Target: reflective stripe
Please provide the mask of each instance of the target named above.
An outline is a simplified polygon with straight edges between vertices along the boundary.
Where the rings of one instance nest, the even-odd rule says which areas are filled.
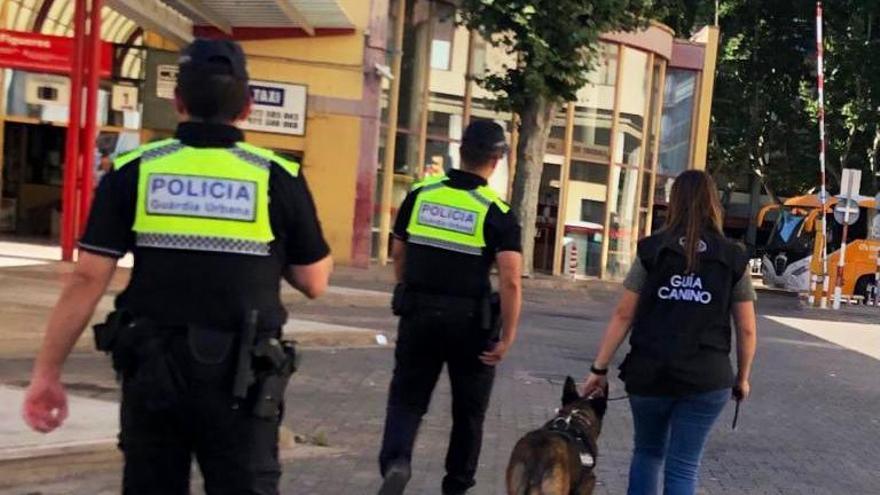
[[[269,169],[271,166],[271,161],[247,150],[246,150],[239,147],[229,148],[229,152],[233,154],[240,159],[248,163],[259,167],[263,169]]]
[[[141,247],[187,250],[210,252],[216,252],[262,256],[267,256],[271,253],[268,243],[240,239],[195,235],[152,233],[142,233],[138,232],[136,240],[136,244]]]
[[[482,195],[476,190],[468,190],[472,197],[488,208],[493,202],[492,200]]]
[[[282,156],[270,150],[251,145],[244,142],[236,142],[236,148],[243,150],[268,162],[274,162],[294,177],[298,177],[300,170],[300,164],[295,161],[289,160]]]
[[[177,140],[171,142],[162,146],[144,151],[141,156],[141,162],[151,161],[174,153],[184,148],[185,146]]]
[[[482,249],[477,247],[469,246],[439,239],[424,237],[423,236],[411,235],[408,240],[409,243],[420,245],[472,255],[482,255]]]

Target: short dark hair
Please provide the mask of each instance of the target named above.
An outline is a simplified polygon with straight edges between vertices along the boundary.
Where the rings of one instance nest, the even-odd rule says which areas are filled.
[[[480,168],[491,160],[500,159],[509,151],[504,130],[500,125],[490,120],[476,119],[465,128],[461,141],[460,150],[463,167],[470,169]]]
[[[481,167],[491,160],[503,158],[504,154],[503,152],[487,150],[462,144],[460,148],[461,163],[463,168],[472,170]]]
[[[177,92],[178,96],[190,115],[210,122],[232,122],[238,119],[247,106],[250,98],[248,82],[229,74],[215,73],[193,70],[181,70],[178,77]]]

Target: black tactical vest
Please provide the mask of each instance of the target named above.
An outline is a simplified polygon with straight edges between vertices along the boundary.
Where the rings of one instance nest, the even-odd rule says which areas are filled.
[[[638,257],[649,274],[642,290],[630,340],[633,353],[645,355],[661,361],[667,361],[690,357],[701,352],[717,352],[728,354],[731,349],[731,314],[732,290],[746,269],[748,259],[743,249],[717,234],[705,234],[700,243],[699,266],[694,274],[686,271],[686,259],[682,245],[685,241],[678,236],[659,234],[645,239],[639,243]]]

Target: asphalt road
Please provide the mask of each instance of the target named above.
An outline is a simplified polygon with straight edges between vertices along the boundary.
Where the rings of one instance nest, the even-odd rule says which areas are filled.
[[[880,494],[877,460],[880,456],[880,361],[837,346],[769,320],[763,316],[812,316],[796,308],[791,299],[768,296],[759,305],[759,353],[754,373],[752,399],[743,406],[739,430],[731,431],[732,406],[724,413],[710,441],[704,461],[700,494]],[[384,403],[393,362],[391,348],[313,350],[306,353],[304,367],[289,388],[286,425],[311,442],[328,446],[286,463],[281,493],[304,495],[371,494],[378,488],[376,457],[384,415]],[[500,368],[488,417],[476,495],[503,493],[503,476],[510,450],[520,435],[545,423],[557,408],[565,375],[582,376],[588,368],[614,301],[605,296],[591,297],[579,292],[544,291],[528,293],[520,340],[506,362]],[[450,397],[446,379],[440,381],[418,443],[409,494],[438,495],[449,425]],[[631,446],[631,420],[626,400],[611,404],[600,441],[597,494],[624,494]],[[107,494],[119,492],[118,465],[93,463],[83,470],[66,469],[63,464],[42,479],[1,490],[1,494]],[[112,397],[98,357],[83,355],[73,361],[70,368],[80,382],[101,384],[91,392],[98,397]],[[381,323],[383,317],[377,309],[341,305],[325,311],[324,318],[332,320],[335,313],[349,322],[362,311]],[[20,380],[26,361],[7,360],[0,364],[4,380]],[[620,383],[613,380],[611,396],[622,395]]]

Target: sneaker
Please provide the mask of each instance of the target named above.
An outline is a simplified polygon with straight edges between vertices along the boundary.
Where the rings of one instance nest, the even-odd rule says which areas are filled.
[[[385,474],[383,483],[377,495],[402,495],[407,484],[411,476],[411,472],[409,464],[400,462],[391,465],[388,469]]]

